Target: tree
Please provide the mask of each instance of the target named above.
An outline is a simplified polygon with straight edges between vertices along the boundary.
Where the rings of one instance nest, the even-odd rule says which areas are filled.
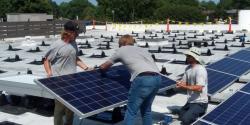
[[[24,13],[52,13],[52,8],[51,4],[49,0],[24,0],[26,1],[18,0],[11,0],[11,4],[13,8],[11,11],[13,12]]]
[[[52,9],[51,15],[52,13],[54,17],[55,18],[59,18],[60,16],[61,15],[59,6],[56,4],[57,3],[51,0],[48,2],[50,2]]]
[[[89,0],[73,0],[68,3],[64,3],[66,2],[61,3],[59,7],[60,7],[60,12],[63,18],[64,17],[71,19],[76,19],[76,15],[77,17],[78,15],[79,19],[87,19],[91,17],[94,17],[95,13],[95,8],[92,4],[87,1]]]
[[[11,8],[11,4],[10,4],[9,0],[1,0],[0,5],[0,18],[5,18],[7,12],[8,13],[9,13]]]
[[[218,5],[218,9],[223,10],[232,9],[233,8],[232,4],[233,6],[233,0],[220,0],[219,4]]]
[[[199,4],[206,10],[215,10],[216,8],[216,4],[212,1],[211,0],[207,2],[203,1]]]
[[[240,9],[250,9],[250,0],[233,0],[232,4],[235,8]]]
[[[228,14],[226,14],[226,10],[233,9],[232,3],[233,5],[233,0],[220,0],[219,4],[217,5],[216,14],[215,12],[215,17],[221,18],[224,19],[222,18],[227,18],[228,16]]]

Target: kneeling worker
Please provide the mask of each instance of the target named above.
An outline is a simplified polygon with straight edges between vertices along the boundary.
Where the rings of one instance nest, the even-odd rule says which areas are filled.
[[[181,81],[177,81],[177,88],[179,88],[187,90],[188,99],[186,104],[182,107],[179,113],[179,118],[182,122],[182,124],[187,125],[188,125],[195,121],[198,117],[202,115],[206,112],[208,104],[207,87],[208,80],[207,77],[207,72],[205,68],[202,64],[203,64],[203,62],[200,57],[201,53],[199,49],[195,47],[191,47],[190,50],[184,53],[186,56],[186,60],[189,65],[185,70],[184,76],[183,77]]]

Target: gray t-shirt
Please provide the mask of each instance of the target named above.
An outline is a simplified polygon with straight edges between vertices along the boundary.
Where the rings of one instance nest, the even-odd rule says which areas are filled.
[[[109,60],[112,63],[121,62],[127,67],[131,74],[131,81],[139,74],[147,71],[159,73],[159,70],[150,54],[145,50],[139,47],[133,46],[122,46],[121,48],[117,49],[116,54],[115,52]]]
[[[50,60],[52,71],[52,75],[55,76],[70,74],[75,73],[76,71],[76,66],[77,66],[76,62],[78,51],[77,45],[75,41],[73,42],[67,43],[63,42],[65,41],[59,40],[52,44],[51,47],[47,52],[45,55],[45,57],[49,60]]]
[[[207,88],[208,79],[207,78],[207,72],[205,68],[202,65],[198,64],[193,67],[189,66],[186,69],[182,80],[186,82],[187,82],[188,85],[198,85],[203,86],[202,92],[196,92],[188,90],[187,92],[188,98],[188,103],[208,103]]]

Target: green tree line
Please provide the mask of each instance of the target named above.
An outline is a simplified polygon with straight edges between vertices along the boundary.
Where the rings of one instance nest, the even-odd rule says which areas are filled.
[[[228,15],[225,10],[236,9],[250,9],[250,0],[221,0],[217,5],[212,1],[205,2],[198,0],[97,0],[98,5],[96,6],[92,4],[87,0],[72,0],[69,2],[64,2],[59,5],[51,0],[0,0],[0,17],[6,20],[6,13],[44,13],[53,14],[55,19],[59,18],[76,19],[76,17],[83,20],[91,20],[93,19],[101,21],[129,22],[139,21],[151,22],[164,22],[168,17],[172,20],[182,21],[189,22],[201,22],[208,21],[207,16],[209,16],[209,22],[215,18],[226,18]]]

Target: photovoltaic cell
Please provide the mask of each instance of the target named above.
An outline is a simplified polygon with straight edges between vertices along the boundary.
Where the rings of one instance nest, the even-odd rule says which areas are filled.
[[[223,73],[218,71],[212,70],[207,68],[208,78],[208,92],[210,95],[214,95],[215,94],[224,88],[230,85],[235,81],[239,78],[238,77],[233,75]]]
[[[232,58],[240,60],[246,61],[250,63],[250,51],[244,50],[242,50],[234,54],[229,56],[231,58]]]
[[[250,83],[246,83],[248,84],[244,86],[241,90],[242,91],[248,93],[250,93]]]
[[[220,71],[231,74],[238,76],[240,76],[248,72],[250,68],[250,63],[245,62],[229,58],[223,58],[225,59],[219,60],[219,61],[209,65],[206,67],[208,68]]]
[[[202,118],[204,120],[220,125],[246,125],[250,123],[250,94],[242,93],[243,92],[238,92],[236,93],[224,102],[217,107]]]
[[[73,111],[82,117],[87,117],[99,113],[108,109],[113,108],[125,103],[127,101],[128,93],[131,84],[129,80],[130,78],[130,74],[124,66],[115,66],[106,72],[105,76],[96,70],[92,71],[84,72],[61,76],[42,79],[37,80],[36,82],[44,87],[60,101]],[[168,88],[170,86],[175,84],[176,82],[163,76],[163,82],[161,90]]]

